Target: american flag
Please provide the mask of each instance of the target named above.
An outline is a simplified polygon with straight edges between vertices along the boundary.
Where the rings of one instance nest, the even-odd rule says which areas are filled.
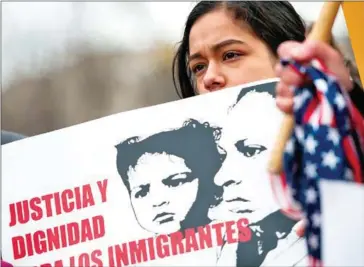
[[[286,145],[283,160],[283,172],[277,176],[272,176],[272,186],[275,195],[284,212],[291,217],[305,220],[305,234],[309,256],[309,265],[313,267],[324,265],[321,252],[322,239],[321,232],[321,213],[320,192],[318,184],[319,179],[338,180],[344,180],[351,182],[364,183],[364,120],[352,103],[346,92],[342,90],[334,75],[330,73],[322,62],[316,59],[307,65],[287,60],[282,60],[281,65],[292,68],[310,82],[300,88],[294,88],[294,112],[295,124],[292,135]]]

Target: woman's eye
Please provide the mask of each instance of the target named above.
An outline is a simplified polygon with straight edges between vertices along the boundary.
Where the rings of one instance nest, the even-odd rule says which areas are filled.
[[[189,174],[185,173],[181,173],[170,177],[162,181],[168,187],[177,187],[192,181],[193,180],[194,180],[193,176]]]
[[[224,54],[223,59],[224,60],[228,60],[235,59],[241,56],[241,53],[233,52],[228,52]]]
[[[149,185],[144,185],[140,187],[139,190],[138,189],[134,196],[136,198],[142,198],[146,196],[149,192]]]
[[[170,187],[177,187],[181,185],[185,182],[185,179],[174,179],[176,180],[171,180],[168,185]]]
[[[196,65],[192,68],[192,72],[195,74],[198,73],[204,69],[204,65],[202,64],[198,64]]]
[[[245,156],[249,158],[259,154],[267,149],[263,146],[255,145],[257,146],[253,145],[255,146],[246,146],[246,147],[242,153]]]
[[[246,145],[245,142],[247,140],[240,140],[242,141],[238,141],[235,145],[238,151],[244,155],[244,156],[249,158],[257,155],[266,150],[268,149],[264,146],[258,144],[250,145]]]

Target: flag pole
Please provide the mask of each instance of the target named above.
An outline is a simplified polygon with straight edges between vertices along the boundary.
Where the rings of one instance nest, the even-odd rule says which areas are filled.
[[[339,9],[342,2],[340,0],[335,2],[325,2],[321,10],[319,17],[315,23],[310,33],[306,39],[317,40],[329,43],[331,39],[332,33],[332,28]],[[268,167],[268,171],[272,174],[276,175],[280,174],[283,169],[283,157],[285,146],[287,142],[291,135],[294,125],[294,119],[293,115],[289,114],[285,114],[283,122],[281,127],[274,147],[272,151],[271,158]]]

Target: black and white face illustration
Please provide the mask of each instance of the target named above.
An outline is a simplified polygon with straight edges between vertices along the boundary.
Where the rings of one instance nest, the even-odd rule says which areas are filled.
[[[136,218],[141,227],[156,234],[165,234],[210,223],[208,216],[209,208],[217,204],[223,188],[216,186],[213,178],[221,166],[223,156],[218,149],[216,136],[220,136],[220,130],[212,127],[206,123],[202,124],[195,120],[190,120],[179,129],[157,133],[145,139],[131,138],[117,145],[117,167],[121,178],[128,190],[132,207]]]
[[[135,167],[130,169],[127,174],[129,178],[131,203],[138,221],[144,228],[152,232],[159,233],[169,233],[179,230],[182,222],[186,217],[197,197],[199,184],[199,180],[189,167],[186,164],[183,158],[173,155],[165,153],[146,153],[140,157]]]
[[[233,106],[229,112],[228,117],[223,127],[223,132],[219,144],[226,152],[226,158],[219,172],[215,177],[215,184],[223,187],[224,193],[219,213],[228,218],[232,216],[244,217],[248,219],[250,223],[257,222],[278,209],[278,207],[273,196],[268,174],[267,169],[267,165],[271,149],[276,136],[282,115],[275,106],[275,101],[273,96],[274,90],[274,85],[269,84],[262,86],[261,84],[255,92],[254,87],[243,89],[239,95],[237,103]]]

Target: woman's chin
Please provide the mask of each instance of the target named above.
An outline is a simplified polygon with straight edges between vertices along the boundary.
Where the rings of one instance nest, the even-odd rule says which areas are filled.
[[[209,213],[209,217],[211,220],[220,221],[238,220],[244,218],[248,220],[249,224],[253,224],[257,223],[262,220],[270,214],[276,211],[279,208],[271,208],[257,209],[253,211],[245,212],[243,210],[235,209],[229,209],[221,207],[214,207],[216,208],[210,210]]]
[[[176,222],[169,222],[162,224],[157,226],[159,227],[152,227],[154,228],[150,231],[155,233],[158,235],[167,235],[172,233],[177,232],[181,230],[180,224]]]

